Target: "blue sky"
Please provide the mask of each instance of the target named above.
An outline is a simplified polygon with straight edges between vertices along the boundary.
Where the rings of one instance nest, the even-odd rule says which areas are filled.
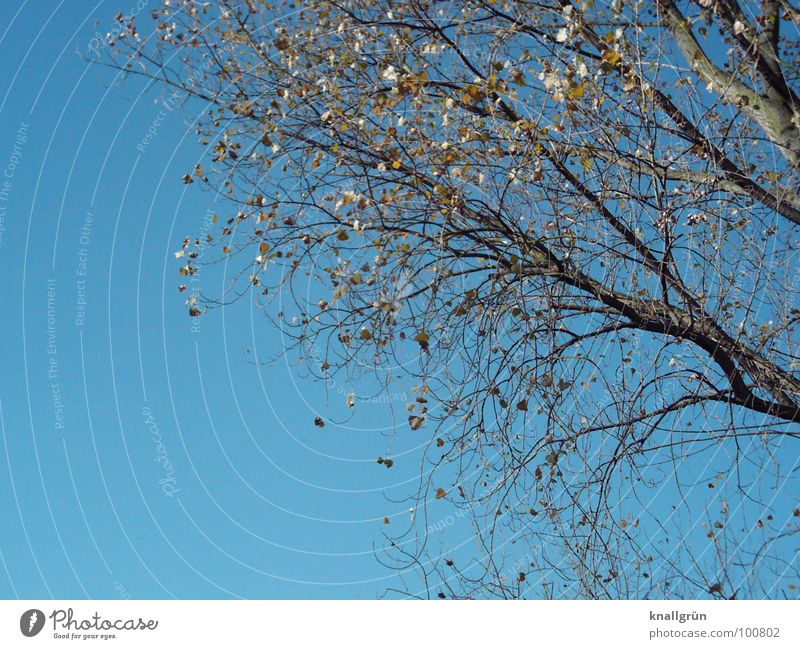
[[[193,321],[175,287],[180,283],[174,254],[186,235],[197,235],[208,215],[225,212],[211,193],[180,181],[204,155],[191,129],[192,107],[165,106],[158,91],[134,79],[117,85],[114,72],[81,59],[114,24],[115,14],[135,12],[136,0],[76,3],[40,0],[17,3],[0,18],[0,161],[0,299],[2,305],[0,395],[0,598],[315,598],[372,598],[403,584],[401,577],[375,560],[384,532],[405,530],[410,518],[408,497],[416,490],[424,431],[411,435],[404,418],[411,385],[397,384],[386,399],[369,400],[370,384],[314,384],[295,355],[283,356],[284,343],[249,298]],[[656,474],[652,500],[629,505],[646,509],[654,520],[670,518],[680,500],[703,503],[702,520],[685,520],[687,545],[698,553],[707,551],[705,523],[730,494],[718,473],[731,468],[730,449],[684,464],[688,488],[679,496],[662,493]],[[794,502],[794,490],[762,491],[754,468],[745,467],[737,477],[752,486],[753,503],[738,510],[744,525],[751,525],[773,505],[782,525]],[[448,528],[431,543],[468,554],[472,534],[446,501],[430,503],[429,522]],[[189,284],[213,295],[223,290],[227,269]],[[361,396],[352,415],[344,404],[351,389]],[[375,461],[380,455],[396,460],[389,470]],[[414,575],[405,575],[409,591],[421,588]],[[328,423],[319,429],[313,419],[322,412]],[[658,542],[674,543],[665,532]],[[707,484],[717,482],[711,499]]]
[[[303,379],[294,357],[266,365],[254,361],[281,354],[282,341],[247,300],[192,323],[179,292],[175,252],[215,208],[212,195],[180,181],[203,153],[187,125],[190,111],[164,109],[156,92],[135,81],[115,86],[113,71],[88,64],[76,53],[90,48],[94,34],[111,30],[116,12],[129,12],[136,2],[71,3],[39,0],[2,13],[0,49],[7,64],[0,69],[0,168],[12,174],[0,200],[2,297],[0,400],[2,406],[0,596],[30,598],[376,597],[399,578],[375,560],[386,516],[392,526],[409,522],[408,504],[387,502],[413,493],[418,461],[398,461],[390,471],[375,462],[377,456],[416,459],[421,438],[393,436],[388,405],[361,400],[347,425],[314,426],[317,409],[343,415],[348,384],[323,388]],[[400,420],[405,403],[397,392]]]

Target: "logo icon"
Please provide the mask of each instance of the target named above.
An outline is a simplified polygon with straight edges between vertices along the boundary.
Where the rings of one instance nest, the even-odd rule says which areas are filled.
[[[31,609],[22,614],[20,621],[20,629],[23,635],[27,637],[32,637],[37,635],[42,629],[45,623],[45,615],[41,610],[35,609]]]

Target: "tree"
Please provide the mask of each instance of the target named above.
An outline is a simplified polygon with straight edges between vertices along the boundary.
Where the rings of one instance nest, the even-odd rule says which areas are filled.
[[[407,433],[430,438],[418,495],[418,519],[407,533],[413,548],[392,538],[386,560],[419,567],[434,595],[447,596],[785,596],[798,568],[785,543],[797,535],[797,511],[779,496],[796,461],[800,398],[798,342],[800,104],[797,97],[799,13],[788,0],[596,1],[467,0],[462,2],[351,0],[270,5],[261,1],[177,1],[153,11],[153,32],[144,38],[129,18],[108,56],[119,69],[154,80],[204,107],[197,132],[211,159],[183,179],[209,183],[223,192],[232,210],[209,240],[186,238],[182,275],[206,272],[209,250],[240,260],[241,275],[228,294],[189,299],[193,315],[251,292],[292,301],[273,318],[318,375],[372,376],[388,384],[399,368],[415,381],[416,400],[408,405]],[[467,565],[431,551],[425,532],[427,504],[442,500],[473,518],[477,551]],[[685,498],[682,489],[700,482],[720,456],[729,464],[721,479],[727,495]],[[707,519],[707,548],[683,540],[675,525]],[[641,500],[666,489],[669,506]]]

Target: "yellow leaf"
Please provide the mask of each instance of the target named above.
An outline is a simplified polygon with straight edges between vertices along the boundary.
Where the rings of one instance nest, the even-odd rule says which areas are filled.
[[[400,161],[396,160],[392,163],[392,168],[396,170],[399,169],[402,165],[402,163]]]
[[[418,343],[423,351],[428,351],[430,337],[425,331],[421,331],[414,337],[414,341]]]
[[[574,87],[568,92],[568,96],[572,99],[581,99],[584,95],[588,84],[586,82]]]

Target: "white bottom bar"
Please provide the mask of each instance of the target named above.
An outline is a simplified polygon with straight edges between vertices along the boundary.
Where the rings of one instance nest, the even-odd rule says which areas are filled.
[[[324,647],[329,646],[396,648],[443,643],[449,647],[502,647],[504,642],[530,647],[595,647],[600,639],[604,645],[618,648],[651,646],[719,646],[734,641],[737,647],[800,647],[800,602],[732,601],[719,602],[655,601],[597,602],[583,601],[465,602],[365,601],[113,601],[0,601],[0,647],[69,646],[102,643],[106,646],[148,648],[223,645],[230,649],[258,646],[293,647]]]

